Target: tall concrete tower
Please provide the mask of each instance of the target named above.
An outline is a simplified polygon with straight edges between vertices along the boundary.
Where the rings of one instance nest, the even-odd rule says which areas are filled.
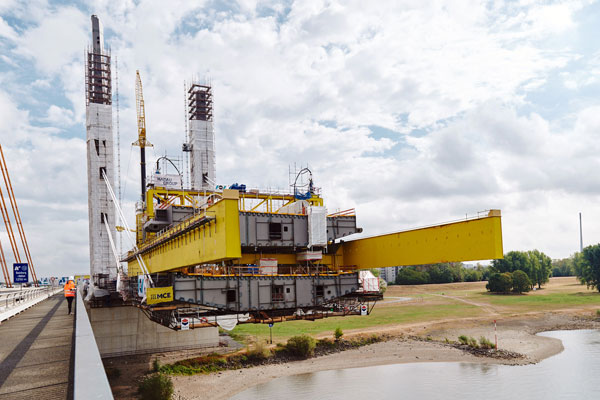
[[[92,47],[87,49],[86,66],[86,119],[87,141],[88,201],[89,219],[90,267],[90,273],[96,282],[98,274],[104,274],[103,278],[116,279],[117,273],[115,262],[110,243],[109,234],[114,240],[115,234],[115,208],[102,176],[104,171],[110,183],[114,188],[114,159],[113,152],[111,72],[111,59],[110,52],[104,49],[103,26],[96,15],[92,15]]]
[[[189,127],[191,158],[191,185],[194,190],[203,190],[214,189],[216,177],[213,120],[213,103],[212,90],[211,86],[193,83],[188,91],[188,105]]]

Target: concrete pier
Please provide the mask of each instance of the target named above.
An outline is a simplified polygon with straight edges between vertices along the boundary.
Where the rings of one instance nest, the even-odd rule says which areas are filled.
[[[194,329],[187,331],[175,331],[153,322],[140,309],[130,306],[95,308],[88,309],[88,313],[94,334],[102,358],[117,356],[188,349],[196,349],[208,347],[217,347],[219,343],[218,328],[208,328]]]

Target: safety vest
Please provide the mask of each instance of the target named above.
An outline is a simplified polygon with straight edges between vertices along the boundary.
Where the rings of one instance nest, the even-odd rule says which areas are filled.
[[[71,281],[70,281],[66,283],[64,287],[64,296],[67,297],[74,297],[75,295],[75,286],[73,282]]]

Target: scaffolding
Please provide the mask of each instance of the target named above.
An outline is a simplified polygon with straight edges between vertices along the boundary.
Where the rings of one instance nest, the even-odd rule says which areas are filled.
[[[86,77],[86,104],[93,103],[111,105],[112,101],[111,68],[111,58],[110,51],[96,51],[92,48],[88,48],[87,52]]]
[[[215,145],[214,141],[213,118],[213,100],[212,87],[209,85],[203,85],[196,83],[192,83],[188,90],[188,108],[189,130],[190,142],[188,148],[191,153],[191,183],[192,189],[199,190],[208,190],[215,188],[216,174]]]
[[[86,78],[86,124],[89,224],[90,260],[90,275],[95,276],[106,274],[115,279],[117,274],[111,250],[110,241],[116,236],[115,225],[115,212],[114,205],[103,181],[103,175],[107,176],[112,185],[114,178],[114,145],[113,141],[111,61],[110,50],[105,50],[103,44],[103,34],[102,25],[94,14],[92,18],[92,37],[93,45],[87,49],[86,54],[85,72]],[[106,223],[111,229],[105,228]]]

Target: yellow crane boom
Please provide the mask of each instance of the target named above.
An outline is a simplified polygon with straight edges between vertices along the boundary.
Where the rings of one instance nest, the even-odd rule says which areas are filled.
[[[444,262],[498,259],[503,257],[500,210],[491,210],[486,216],[418,229],[331,244],[320,260],[321,265],[331,271],[345,271],[392,266],[414,265]],[[165,231],[161,235],[140,245],[139,252],[151,273],[171,271],[202,264],[230,263],[234,265],[256,265],[262,259],[277,259],[279,265],[297,264],[297,255],[289,252],[244,252],[240,244],[240,230],[239,195],[237,190],[224,189],[222,199],[190,219]],[[139,269],[134,250],[125,257],[132,275],[137,274]]]
[[[141,196],[143,201],[145,196],[146,180],[146,176],[145,147],[151,147],[153,146],[146,138],[145,104],[144,104],[142,83],[139,70],[136,70],[136,107],[138,131],[138,140],[131,145],[136,146],[140,147],[141,184]]]

